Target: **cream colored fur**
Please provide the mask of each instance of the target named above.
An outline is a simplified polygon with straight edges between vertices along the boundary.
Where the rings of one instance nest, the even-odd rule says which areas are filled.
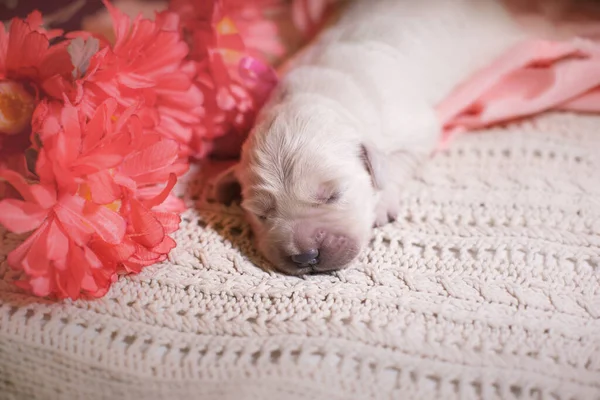
[[[398,195],[407,174],[435,148],[440,132],[434,106],[457,84],[526,35],[499,2],[492,0],[375,0],[352,2],[318,39],[284,67],[282,80],[258,118],[257,123],[243,149],[240,163],[222,177],[216,191],[222,194],[235,179],[241,184],[242,203],[256,236],[259,249],[279,270],[295,274],[344,268],[369,241],[372,226],[383,224],[394,218],[398,208]],[[289,256],[306,251],[306,236],[318,233],[339,241],[324,244],[324,249],[344,246],[340,261],[326,260],[314,267],[299,267],[289,260]],[[335,193],[335,201],[328,202],[324,199]],[[434,50],[425,44],[438,42]],[[316,231],[305,227],[319,226]]]

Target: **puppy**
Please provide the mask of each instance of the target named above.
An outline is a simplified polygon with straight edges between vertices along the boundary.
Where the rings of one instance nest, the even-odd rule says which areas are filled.
[[[336,270],[349,266],[369,242],[373,225],[382,225],[395,218],[399,210],[399,194],[406,179],[422,161],[430,155],[439,138],[440,131],[434,107],[457,83],[523,38],[523,33],[500,3],[493,0],[371,0],[350,2],[322,34],[283,69],[280,83],[259,115],[255,126],[243,146],[240,162],[217,178],[213,195],[218,201],[228,202],[240,191],[243,207],[254,232],[258,249],[279,271],[295,275]]]

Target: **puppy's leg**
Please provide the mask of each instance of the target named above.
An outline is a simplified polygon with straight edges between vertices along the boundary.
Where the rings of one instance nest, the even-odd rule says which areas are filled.
[[[400,210],[400,193],[403,186],[419,167],[428,157],[422,153],[412,153],[403,151],[399,151],[386,156],[387,178],[385,184],[380,190],[379,197],[376,208],[376,215],[375,226],[379,227],[396,220]]]
[[[389,154],[385,154],[376,148],[372,143],[367,142],[362,144],[362,158],[366,169],[370,174],[373,186],[376,191],[377,199],[375,211],[375,219],[374,223],[375,227],[384,225],[396,219],[398,215],[400,206],[399,204],[400,190],[407,180],[413,175],[415,171],[427,158],[427,152],[423,150],[415,150],[409,151],[403,150],[394,152]]]

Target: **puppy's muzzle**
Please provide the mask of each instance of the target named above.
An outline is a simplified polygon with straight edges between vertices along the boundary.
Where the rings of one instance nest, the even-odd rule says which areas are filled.
[[[280,262],[276,263],[278,269],[289,274],[298,275],[309,273],[333,271],[345,268],[359,253],[359,241],[347,233],[342,233],[330,227],[315,226],[312,222],[304,221],[295,227],[293,237],[295,252],[291,254],[286,252],[283,248],[279,250],[282,252]]]

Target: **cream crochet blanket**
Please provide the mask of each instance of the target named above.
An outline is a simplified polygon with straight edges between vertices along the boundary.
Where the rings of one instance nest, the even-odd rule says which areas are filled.
[[[140,276],[122,278],[102,300],[53,303],[26,296],[11,284],[16,275],[7,267],[6,256],[23,238],[0,231],[0,400],[159,400],[199,400],[494,399],[577,400],[600,399],[600,116],[549,114],[511,126],[460,136],[408,182],[402,195],[400,220],[375,231],[372,243],[351,268],[334,274],[296,278],[263,271],[239,208],[207,204],[201,200],[205,170],[192,171],[180,187],[190,206],[175,237],[178,245],[167,262],[145,270]]]
[[[184,213],[181,229],[176,235],[178,246],[168,261],[134,277],[121,279],[102,300],[53,303],[29,297],[15,290],[4,258],[21,238],[0,231],[0,399],[133,399],[137,400],[172,399],[324,399],[600,399],[600,117],[551,114],[505,128],[459,136],[447,151],[438,155],[408,183],[401,199],[402,213],[399,221],[376,231],[370,247],[350,269],[329,275],[297,278],[265,272],[254,265],[260,263],[238,208],[224,208],[199,202],[201,185],[189,184],[187,198],[196,207]]]

